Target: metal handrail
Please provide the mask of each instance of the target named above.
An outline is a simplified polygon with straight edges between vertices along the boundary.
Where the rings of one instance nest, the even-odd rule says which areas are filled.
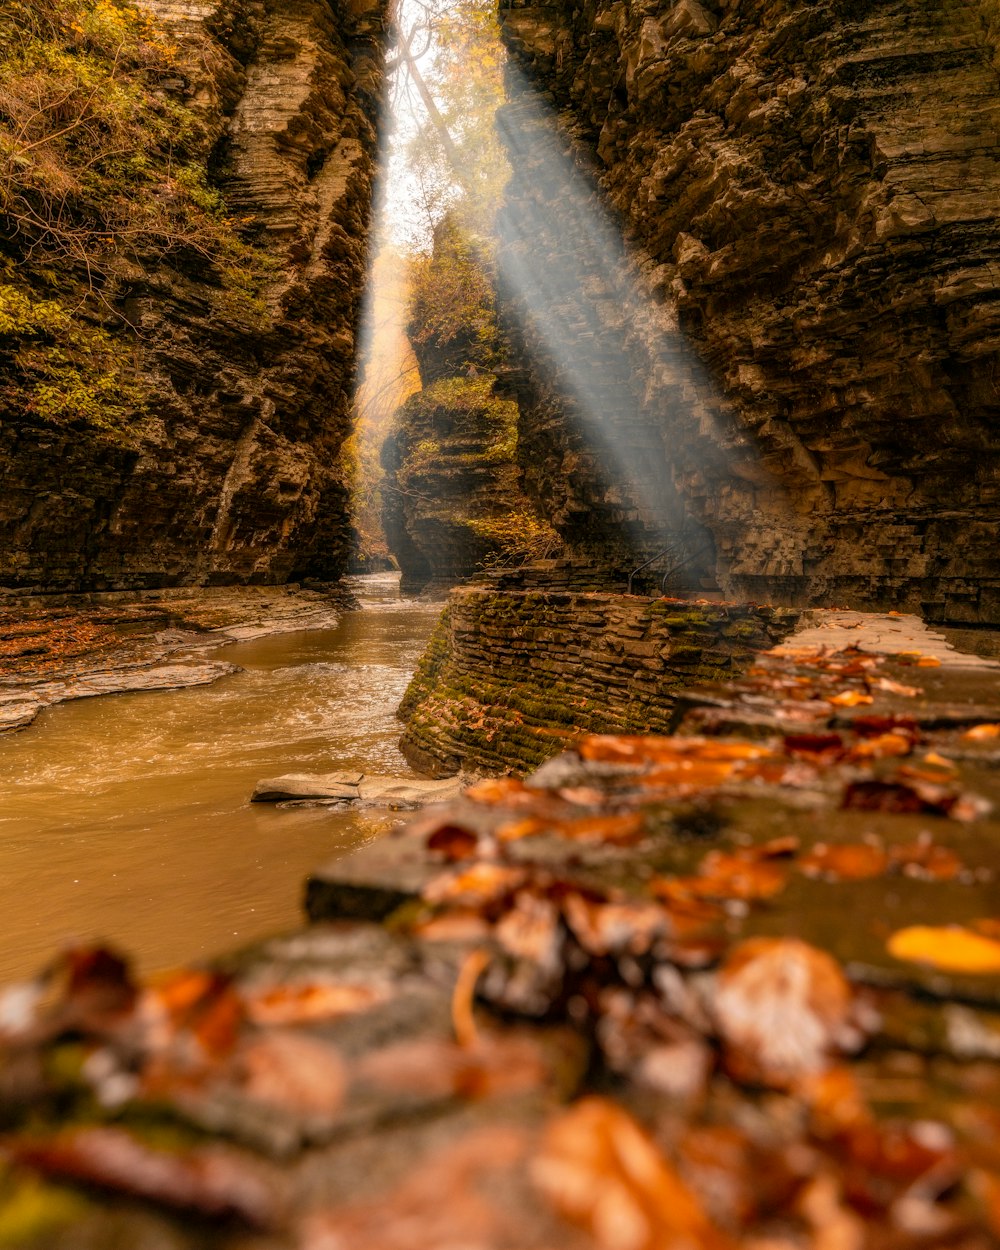
[[[668,579],[698,558],[710,549],[711,544],[705,542],[693,552],[680,561],[669,566],[662,575],[660,585],[661,593],[665,594]],[[674,542],[634,569],[629,576],[627,594],[631,595],[635,576],[644,569],[671,553],[680,551],[683,547],[683,542]]]
[[[628,582],[627,594],[631,595],[634,577],[641,571],[671,552],[675,551],[680,544],[674,542],[633,570],[629,575]]]

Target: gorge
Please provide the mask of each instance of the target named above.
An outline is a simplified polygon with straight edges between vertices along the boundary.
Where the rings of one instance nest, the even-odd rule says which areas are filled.
[[[0,1250],[995,1250],[1000,1234],[1000,554],[1000,7],[988,0],[385,0],[3,0],[0,9],[0,859],[7,922],[0,992]]]

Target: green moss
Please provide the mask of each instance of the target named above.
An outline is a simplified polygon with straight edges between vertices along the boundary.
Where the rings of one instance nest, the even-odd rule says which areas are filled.
[[[84,427],[126,444],[145,411],[144,383],[135,355],[141,344],[129,322],[115,311],[140,272],[162,269],[197,273],[218,315],[248,327],[266,317],[262,293],[273,266],[263,251],[246,242],[207,173],[214,138],[196,113],[163,91],[163,81],[185,74],[176,49],[149,13],[129,0],[8,0],[0,27],[0,284],[0,409],[16,417],[23,413],[47,423]]]

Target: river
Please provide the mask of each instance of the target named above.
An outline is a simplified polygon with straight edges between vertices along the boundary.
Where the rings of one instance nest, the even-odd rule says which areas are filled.
[[[209,686],[77,700],[48,709],[29,730],[0,739],[0,880],[4,902],[4,940],[0,949],[0,981],[32,974],[63,942],[103,940],[127,949],[145,971],[197,959],[301,923],[301,894],[306,873],[327,858],[377,836],[401,818],[397,814],[249,804],[256,780],[288,772],[323,772],[342,769],[413,776],[396,746],[401,728],[393,715],[441,607],[399,598],[396,574],[349,579],[363,610],[346,614],[336,629],[279,635],[227,647],[218,654],[245,670]]]

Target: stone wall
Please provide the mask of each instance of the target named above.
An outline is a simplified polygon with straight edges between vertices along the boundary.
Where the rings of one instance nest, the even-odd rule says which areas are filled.
[[[676,691],[700,681],[723,679],[741,671],[755,652],[785,637],[799,619],[796,611],[744,605],[691,604],[669,599],[651,600],[593,592],[502,590],[480,584],[455,590],[398,712],[407,726],[400,747],[414,767],[440,777],[464,768],[488,773],[528,770],[562,749],[580,732],[670,732]]]
[[[385,34],[381,0],[343,4],[329,0],[152,0],[150,5],[180,45],[182,70],[161,89],[191,110],[213,144],[208,167],[230,213],[244,222],[268,258],[269,276],[257,307],[229,300],[211,265],[137,257],[113,295],[120,334],[130,339],[149,404],[125,443],[79,425],[53,425],[22,411],[0,413],[0,586],[14,591],[126,589],[184,584],[273,583],[304,577],[335,578],[346,563],[349,536],[347,497],[336,457],[347,433],[354,366],[354,335],[364,277]]]
[[[500,13],[514,64],[502,124],[515,169],[505,212],[509,322],[520,327],[518,387],[529,480],[570,548],[619,568],[624,552],[651,551],[688,515],[695,546],[714,543],[711,558],[727,594],[793,602],[906,606],[938,619],[1000,621],[1000,560],[993,537],[1000,500],[1000,81],[996,72],[996,5],[944,0],[652,0],[589,0],[575,7],[517,2]],[[593,264],[593,238],[568,223],[604,212],[626,245],[612,264]],[[573,363],[595,351],[608,357],[595,384],[606,424],[595,436]],[[634,460],[613,459],[616,444],[640,448]],[[548,278],[524,298],[524,273]]]

